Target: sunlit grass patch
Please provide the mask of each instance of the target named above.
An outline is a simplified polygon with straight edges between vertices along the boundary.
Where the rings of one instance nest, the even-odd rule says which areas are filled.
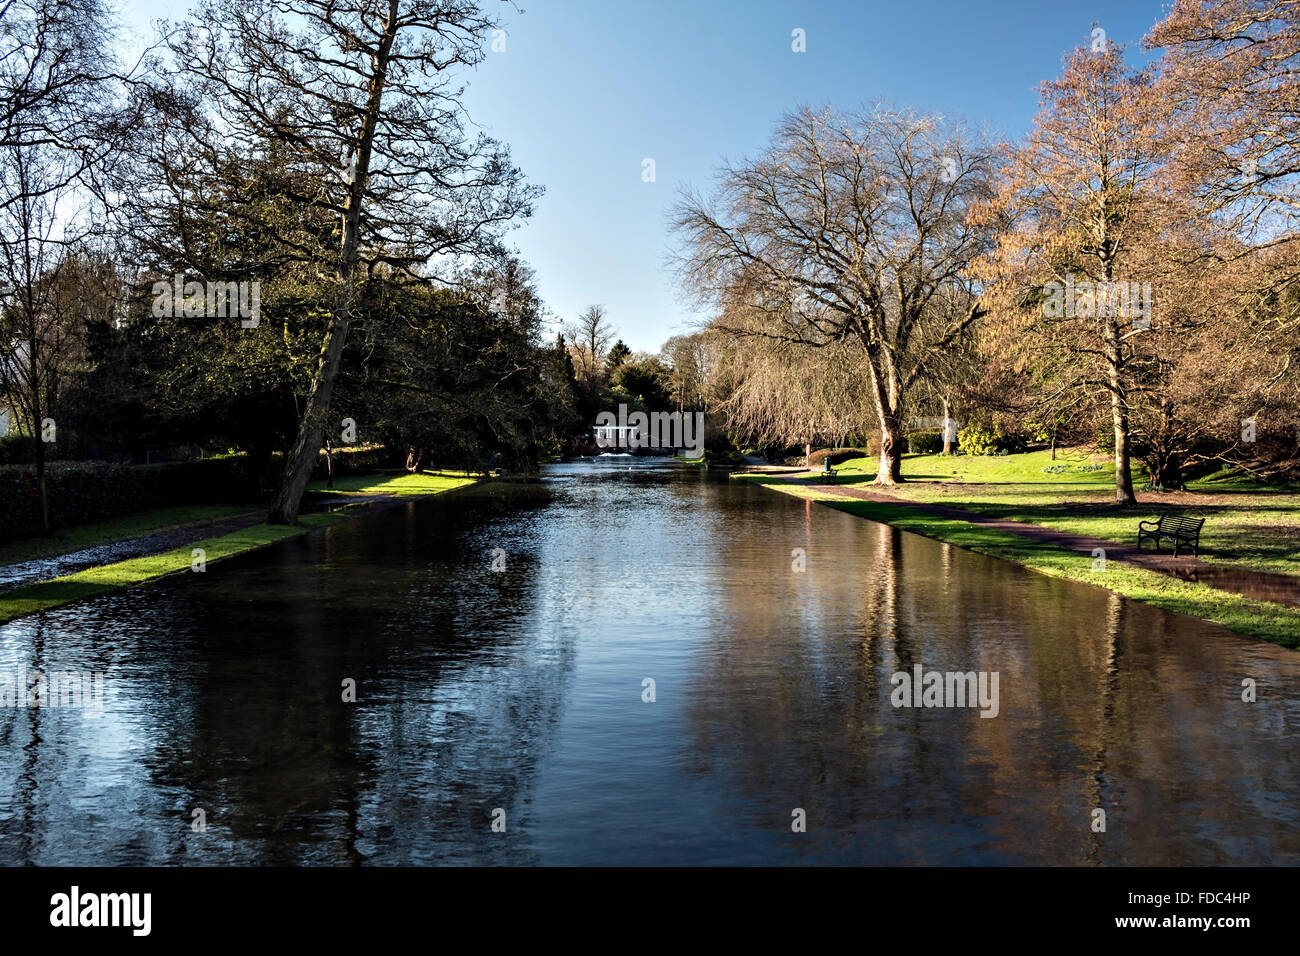
[[[334,488],[328,488],[324,480],[311,483],[309,490],[328,493],[366,495],[378,495],[383,494],[403,497],[436,494],[474,483],[478,478],[466,472],[435,472],[437,473],[380,475],[357,475],[335,478]]]
[[[328,514],[304,514],[295,527],[262,523],[228,534],[203,540],[154,555],[149,555],[91,568],[69,575],[34,583],[0,594],[0,624],[25,615],[100,595],[117,589],[140,585],[168,575],[192,570],[195,549],[203,549],[205,562],[209,563],[259,548],[347,518],[347,511],[356,506],[350,505],[342,511]],[[474,483],[478,479],[466,473],[441,472],[416,475],[404,474],[388,476],[350,476],[336,480],[333,491],[343,494],[371,495],[382,494],[404,497],[414,497],[440,493]],[[322,482],[312,486],[317,490],[325,490]]]

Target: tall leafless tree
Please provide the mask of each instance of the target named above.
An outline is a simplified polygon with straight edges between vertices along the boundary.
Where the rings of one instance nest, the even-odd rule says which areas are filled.
[[[98,0],[9,0],[0,7],[0,396],[17,414],[33,443],[41,528],[50,531],[46,470],[49,441],[57,438],[57,421],[44,428],[57,391],[58,378],[76,333],[69,323],[66,298],[56,294],[65,265],[74,260],[74,250],[103,225],[99,179],[130,123],[119,105],[122,79],[113,56],[113,24],[107,7]]]
[[[936,118],[877,108],[850,113],[804,109],[784,117],[767,152],[755,159],[722,168],[714,195],[685,194],[675,209],[674,225],[687,244],[681,267],[687,284],[722,312],[721,325],[740,335],[760,336],[817,349],[849,338],[860,343],[881,433],[880,464],[876,482],[888,485],[901,481],[906,397],[937,355],[963,335],[982,313],[976,304],[956,317],[935,306],[941,290],[969,286],[966,268],[985,248],[989,237],[970,215],[988,196],[992,151],[985,141]]]
[[[1140,280],[1136,247],[1158,217],[1152,207],[1156,180],[1166,156],[1152,104],[1150,72],[1127,67],[1120,46],[1078,47],[1067,57],[1062,77],[1042,85],[1042,108],[1025,142],[1009,156],[994,209],[999,217],[998,253],[989,284],[1002,287],[1011,301],[1039,303],[1046,283],[1085,283],[1099,292],[1081,308],[1036,309],[1032,324],[1012,331],[1017,338],[1038,335],[1046,347],[1069,353],[1072,388],[1103,392],[1108,402],[1113,433],[1117,504],[1134,504],[1130,399],[1135,386],[1134,341],[1150,332],[1150,316],[1137,316],[1132,309],[1115,309],[1113,292]]]
[[[608,320],[605,307],[598,303],[586,308],[573,323],[566,326],[564,331],[568,339],[578,378],[590,390],[594,390],[600,384],[605,372],[605,360],[614,332]]]

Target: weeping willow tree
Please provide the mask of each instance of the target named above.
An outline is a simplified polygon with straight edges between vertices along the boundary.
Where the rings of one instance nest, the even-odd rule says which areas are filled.
[[[844,340],[830,342],[815,351],[794,343],[755,337],[734,338],[726,353],[727,392],[718,405],[732,436],[753,444],[826,444],[839,446],[880,428],[862,350],[852,342]]]

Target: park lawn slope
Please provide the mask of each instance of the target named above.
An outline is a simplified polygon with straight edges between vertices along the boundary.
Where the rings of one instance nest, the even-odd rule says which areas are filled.
[[[1192,616],[1221,625],[1237,633],[1295,649],[1300,643],[1300,610],[1232,594],[1142,568],[1109,561],[1104,572],[1092,571],[1092,557],[968,522],[930,515],[900,504],[855,499],[762,475],[745,475],[740,478],[789,494],[821,502],[843,511],[984,554],[1008,560],[1044,574],[1102,588],[1168,611]]]

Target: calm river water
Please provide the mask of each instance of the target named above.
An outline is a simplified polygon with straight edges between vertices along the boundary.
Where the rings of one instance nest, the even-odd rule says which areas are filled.
[[[1115,597],[672,462],[608,458],[547,468],[541,483],[485,485],[388,510],[191,574],[0,626],[0,672],[103,671],[103,708],[0,708],[0,860],[7,864],[409,864],[474,863],[1199,864],[1300,862],[1300,655]],[[894,708],[892,674],[924,670],[998,673],[998,716],[967,707]],[[1256,681],[1258,701],[1242,702],[1243,679]],[[356,703],[341,700],[347,680],[356,682]],[[1095,809],[1105,810],[1105,832],[1094,832]]]

